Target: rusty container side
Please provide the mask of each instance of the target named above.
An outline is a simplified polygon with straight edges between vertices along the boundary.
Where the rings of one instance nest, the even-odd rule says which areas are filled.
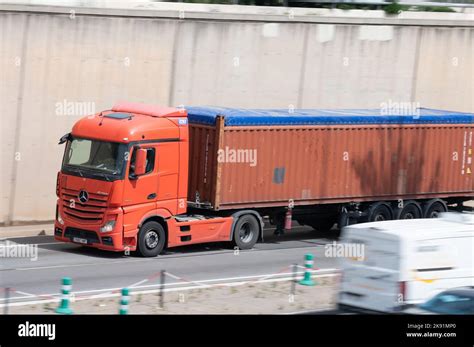
[[[212,181],[215,176],[212,163],[214,156],[211,154],[216,151],[215,146],[215,137],[216,131],[215,127],[200,125],[194,125],[190,124],[189,129],[189,159],[188,190],[188,200],[194,201],[197,200],[210,201],[213,188],[216,183]]]
[[[197,202],[208,202],[214,205],[215,201],[217,181],[217,153],[219,140],[218,137],[219,134],[218,127],[214,125],[213,126],[197,124],[189,124],[189,138],[188,193],[188,201]]]
[[[296,205],[337,202],[460,196],[473,196],[473,165],[468,158],[472,158],[473,125],[356,125],[344,126],[226,126],[222,124],[217,126],[192,126],[190,136],[190,179],[189,200],[194,200],[195,191],[199,191],[202,201],[208,201],[215,209],[225,209],[249,207],[284,206],[292,199]],[[249,151],[256,151],[256,161],[250,162]],[[216,152],[219,148],[223,153],[222,160],[217,160]],[[232,158],[232,150],[239,151]]]

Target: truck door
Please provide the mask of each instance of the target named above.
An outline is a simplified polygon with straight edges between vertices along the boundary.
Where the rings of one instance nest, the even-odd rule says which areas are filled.
[[[131,148],[129,155],[128,165],[124,179],[123,196],[123,209],[124,213],[123,224],[123,238],[135,237],[138,226],[144,215],[156,208],[156,204],[158,192],[158,168],[157,170],[158,153],[156,144],[147,144],[145,145],[135,146]],[[144,175],[134,176],[136,155],[138,149],[147,149],[145,171]]]
[[[128,175],[125,179],[124,190],[124,206],[152,203],[154,208],[154,203],[156,202],[158,193],[158,175],[156,167],[157,167],[157,149],[155,145],[142,145],[140,146],[134,146],[130,154],[130,158],[128,170]],[[145,174],[136,177],[134,171],[135,167],[136,153],[138,149],[145,149],[147,150]]]

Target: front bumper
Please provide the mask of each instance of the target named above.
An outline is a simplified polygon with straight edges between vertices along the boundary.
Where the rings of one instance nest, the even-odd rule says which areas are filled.
[[[73,243],[100,249],[114,251],[123,251],[127,248],[123,246],[122,233],[114,232],[103,234],[90,228],[84,229],[84,225],[79,228],[67,225],[68,224],[61,225],[56,221],[54,232],[54,238],[59,241]]]
[[[113,231],[109,232],[100,232],[100,228],[106,222],[99,224],[83,224],[64,217],[64,214],[61,214],[64,224],[60,224],[56,219],[54,226],[54,239],[63,242],[68,242],[99,249],[111,251],[119,251],[134,250],[134,248],[124,244],[123,233],[123,214],[121,213],[121,209],[115,209],[108,212],[107,215],[112,215],[116,216],[116,223]]]

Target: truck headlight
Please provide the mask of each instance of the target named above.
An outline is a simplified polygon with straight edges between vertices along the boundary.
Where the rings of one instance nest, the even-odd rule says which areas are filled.
[[[64,225],[64,222],[58,209],[57,214],[57,220],[59,224]]]
[[[113,231],[114,227],[115,227],[116,221],[108,221],[100,228],[100,232],[109,232]]]

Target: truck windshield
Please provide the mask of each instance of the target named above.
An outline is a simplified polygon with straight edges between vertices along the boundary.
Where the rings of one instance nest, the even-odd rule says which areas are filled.
[[[72,138],[67,144],[63,164],[63,166],[72,168],[83,169],[87,171],[98,171],[108,175],[120,175],[122,171],[124,156],[121,154],[125,145],[117,143],[80,138]]]

